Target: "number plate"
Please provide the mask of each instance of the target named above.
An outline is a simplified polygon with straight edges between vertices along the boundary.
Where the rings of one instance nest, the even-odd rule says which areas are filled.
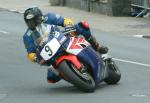
[[[46,44],[42,50],[40,54],[43,58],[44,60],[48,60],[52,58],[56,53],[60,47],[61,46],[57,39],[55,38],[54,38]]]

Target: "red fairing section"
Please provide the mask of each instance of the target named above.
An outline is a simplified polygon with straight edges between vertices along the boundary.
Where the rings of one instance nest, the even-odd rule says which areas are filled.
[[[74,55],[68,54],[70,55],[64,55],[57,59],[56,62],[56,66],[61,62],[64,60],[67,60],[74,64],[77,68],[78,69],[82,68],[81,67],[81,65],[76,56]]]
[[[84,38],[75,38],[73,39],[72,37],[70,41],[73,41],[70,47],[68,48],[71,49],[82,49],[83,48],[80,44],[84,42]]]

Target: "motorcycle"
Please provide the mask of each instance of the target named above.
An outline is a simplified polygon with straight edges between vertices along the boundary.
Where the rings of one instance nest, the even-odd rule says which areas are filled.
[[[119,69],[112,58],[108,57],[107,53],[105,55],[97,53],[85,39],[84,37],[80,36],[71,36],[71,33],[75,33],[76,29],[72,27],[73,28],[69,28],[69,30],[65,29],[65,31],[54,31],[52,35],[49,35],[48,40],[48,41],[44,46],[40,53],[41,57],[46,61],[53,65],[54,68],[59,72],[59,76],[63,78],[66,81],[72,84],[82,91],[85,92],[94,92],[95,89],[98,84],[104,81],[108,84],[114,84],[118,83],[121,77],[121,74]]]

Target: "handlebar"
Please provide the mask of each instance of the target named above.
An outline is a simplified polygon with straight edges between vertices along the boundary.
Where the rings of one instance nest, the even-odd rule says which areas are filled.
[[[65,35],[71,33],[75,32],[76,30],[76,28],[74,26],[68,25],[66,26],[64,31],[62,31]]]

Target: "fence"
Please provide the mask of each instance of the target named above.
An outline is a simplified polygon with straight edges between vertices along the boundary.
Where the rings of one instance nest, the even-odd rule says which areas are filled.
[[[131,0],[131,4],[134,5],[145,8],[150,8],[150,0]]]
[[[132,8],[136,9],[135,8],[137,9],[135,10],[140,10],[140,12],[137,12],[139,13],[135,16],[137,17],[145,15],[148,13],[149,15],[150,11],[150,0],[131,0],[131,4]]]

